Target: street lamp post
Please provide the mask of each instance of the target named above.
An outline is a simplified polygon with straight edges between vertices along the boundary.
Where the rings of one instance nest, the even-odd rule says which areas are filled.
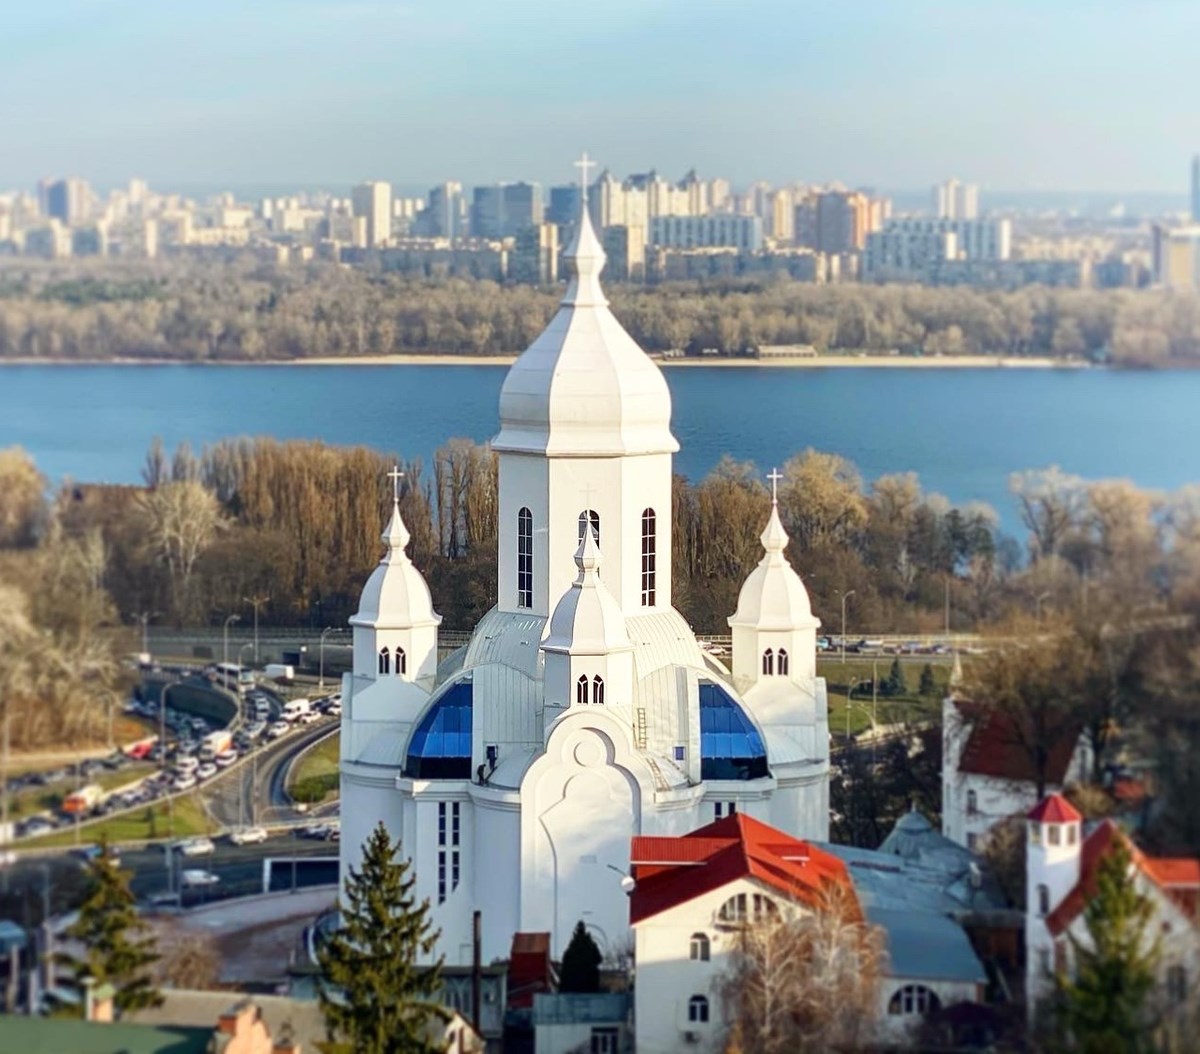
[[[270,597],[263,595],[255,595],[257,596],[243,598],[244,602],[252,606],[254,613],[254,638],[253,642],[254,650],[254,661],[256,665],[260,662],[258,628],[260,607],[270,601]]]
[[[333,630],[333,627],[327,627],[321,631],[319,646],[319,679],[318,690],[324,690],[324,652],[326,635]]]
[[[843,667],[845,663],[846,629],[846,602],[849,597],[855,595],[856,590],[852,589],[841,593],[841,611],[842,629],[840,641],[840,657]]]
[[[232,622],[240,621],[240,616],[236,614],[231,614],[224,620],[223,635],[223,664],[228,666],[228,635],[229,627]]]
[[[150,620],[156,617],[156,613],[146,612],[142,612],[135,615],[136,620],[141,623],[141,654],[149,655],[148,640],[148,624]]]

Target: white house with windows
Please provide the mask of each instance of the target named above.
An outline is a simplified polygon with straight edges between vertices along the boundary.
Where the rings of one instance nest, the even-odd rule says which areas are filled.
[[[1026,995],[1030,1011],[1052,989],[1054,973],[1075,970],[1073,942],[1091,945],[1083,913],[1096,891],[1100,864],[1122,844],[1130,855],[1130,875],[1137,890],[1151,901],[1154,911],[1144,932],[1145,946],[1158,941],[1161,1008],[1167,1018],[1173,1009],[1195,1006],[1200,974],[1200,859],[1153,857],[1141,852],[1115,823],[1107,819],[1086,832],[1082,816],[1062,795],[1050,794],[1026,815]]]
[[[568,259],[572,276],[556,316],[507,373],[500,396],[499,433],[492,443],[499,465],[498,604],[479,621],[467,646],[437,664],[436,623],[424,582],[403,551],[407,539],[397,505],[384,538],[385,556],[367,584],[354,625],[354,667],[344,679],[341,750],[342,872],[357,862],[369,831],[381,820],[415,866],[418,897],[429,897],[441,953],[451,965],[471,962],[473,910],[482,910],[484,961],[505,955],[514,932],[550,932],[552,954],[559,956],[581,918],[607,948],[629,938],[628,905],[621,881],[629,868],[631,835],[679,835],[728,812],[746,813],[800,838],[827,838],[829,753],[825,684],[815,673],[817,623],[803,585],[784,555],[787,540],[774,505],[765,514],[764,558],[746,582],[733,618],[732,671],[704,652],[672,601],[672,459],[678,445],[670,429],[671,399],[663,375],[610,313],[599,280],[605,257],[584,207]]]

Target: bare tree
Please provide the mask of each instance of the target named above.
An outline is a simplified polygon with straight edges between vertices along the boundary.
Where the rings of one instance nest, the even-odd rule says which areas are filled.
[[[171,585],[173,602],[177,613],[183,615],[188,609],[190,580],[197,561],[216,536],[224,522],[219,505],[214,495],[195,479],[164,485],[139,497],[138,507],[147,549],[162,562],[167,571]]]

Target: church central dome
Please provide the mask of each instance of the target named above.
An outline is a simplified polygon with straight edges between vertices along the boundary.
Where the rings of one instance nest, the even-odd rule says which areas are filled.
[[[566,256],[572,278],[558,311],[548,326],[509,370],[500,394],[501,431],[492,444],[495,450],[569,456],[609,456],[676,452],[680,447],[670,431],[671,397],[663,375],[611,313],[598,280],[606,258],[584,206],[575,240]]]

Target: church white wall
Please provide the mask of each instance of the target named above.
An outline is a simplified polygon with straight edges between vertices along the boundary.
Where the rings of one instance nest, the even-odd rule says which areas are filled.
[[[654,509],[656,516],[656,583],[655,608],[670,607],[672,602],[672,546],[671,542],[672,456],[668,453],[622,459],[620,501],[621,531],[619,587],[609,584],[627,615],[642,611],[641,585],[642,512],[648,508]]]
[[[523,507],[529,507],[533,517],[533,547],[534,591],[532,612],[547,618],[558,596],[551,597],[547,588],[547,573],[549,553],[548,510],[549,501],[548,462],[544,457],[501,452],[498,456],[499,482],[498,572],[498,608],[510,612],[529,610],[518,607],[517,562],[518,512]]]
[[[521,930],[521,863],[522,829],[520,803],[513,792],[500,793],[473,785],[470,791],[474,811],[472,852],[474,865],[470,871],[471,904],[465,907],[468,912],[477,907],[481,910],[483,957],[484,963],[509,956],[513,934]],[[461,965],[471,963],[468,957]]]
[[[399,839],[406,854],[410,854],[409,841],[405,837],[403,801],[395,788],[395,771],[384,767],[367,767],[342,762],[340,779],[340,797],[339,882],[344,886],[350,867],[360,867],[363,847],[378,823],[382,822],[393,840]]]

